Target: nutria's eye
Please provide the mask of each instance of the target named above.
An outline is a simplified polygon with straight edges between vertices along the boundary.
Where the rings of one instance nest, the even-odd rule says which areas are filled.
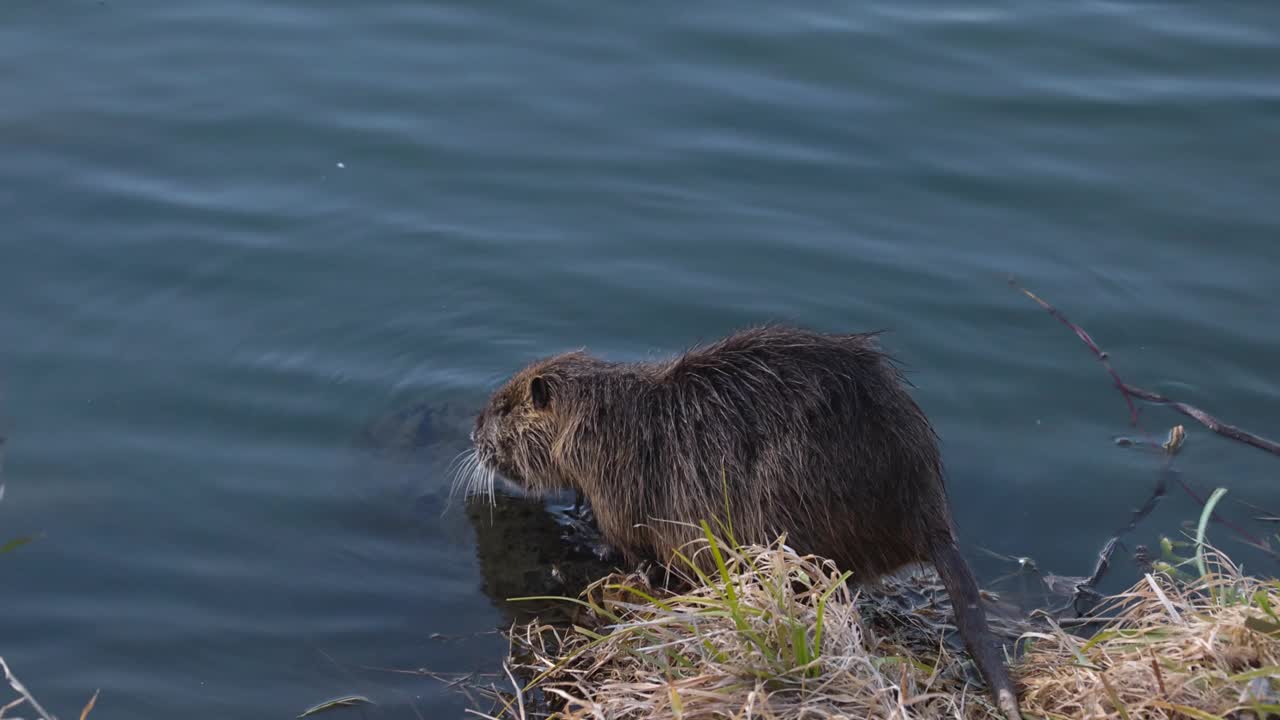
[[[535,376],[530,382],[529,390],[532,403],[535,409],[544,410],[549,405],[550,397],[550,391],[547,381],[541,376]]]

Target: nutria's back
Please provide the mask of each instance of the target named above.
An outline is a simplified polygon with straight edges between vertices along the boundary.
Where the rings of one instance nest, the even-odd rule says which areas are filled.
[[[723,516],[727,488],[731,520],[739,541],[768,543],[784,529],[796,550],[823,554],[860,577],[871,578],[927,556],[931,534],[949,532],[936,436],[919,408],[903,389],[897,370],[866,335],[827,336],[773,327],[744,332],[661,365],[616,366],[605,372],[621,376],[612,382],[588,382],[574,412],[584,417],[565,437],[582,491],[589,496],[605,532],[635,557],[655,550],[662,559],[697,532],[654,520],[698,521]]]
[[[553,357],[528,366],[497,391],[477,419],[474,440],[478,461],[534,492],[573,487],[588,497],[605,538],[630,558],[671,559],[671,552],[698,536],[697,523],[724,518],[727,490],[729,518],[738,541],[768,543],[784,531],[795,550],[826,556],[864,582],[916,561],[933,561],[952,595],[961,631],[1010,717],[1011,685],[993,650],[971,573],[956,549],[936,436],[891,359],[879,350],[873,334],[825,334],[794,328],[771,326],[746,330],[663,363],[611,363],[580,352]]]

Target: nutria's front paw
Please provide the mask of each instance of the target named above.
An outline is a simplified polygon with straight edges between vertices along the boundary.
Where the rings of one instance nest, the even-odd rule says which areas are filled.
[[[621,564],[625,559],[621,552],[612,546],[602,541],[596,543],[593,549],[596,557],[599,561],[611,564]]]

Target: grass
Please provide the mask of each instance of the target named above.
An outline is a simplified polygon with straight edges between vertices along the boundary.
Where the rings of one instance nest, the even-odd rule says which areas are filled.
[[[1280,711],[1276,682],[1280,677],[1280,620],[1274,611],[1280,598],[1280,582],[1247,577],[1223,555],[1202,546],[1196,560],[1204,565],[1204,573],[1187,584],[1164,574],[1150,574],[1125,592],[1112,597],[1099,611],[1117,618],[1090,638],[1076,638],[1060,631],[1029,635],[1030,647],[1019,663],[1024,706],[1046,717],[1079,718],[1222,718],[1250,710],[1257,719]]]
[[[781,538],[774,545],[741,547],[720,541],[704,523],[704,538],[692,552],[710,553],[717,572],[707,575],[689,554],[679,556],[680,578],[691,587],[684,593],[666,592],[650,584],[647,574],[613,575],[590,586],[576,602],[581,611],[571,628],[533,623],[513,631],[513,665],[525,682],[498,706],[496,717],[520,718],[546,716],[528,708],[559,706],[559,717],[647,718],[762,717],[955,717],[987,704],[938,633],[923,631],[935,626],[921,618],[890,630],[867,618],[868,605],[859,602],[846,574],[822,558],[796,555]],[[552,702],[539,704],[533,692]]]
[[[860,592],[843,581],[848,577],[823,558],[797,555],[780,540],[769,546],[738,546],[721,540],[704,523],[702,540],[687,550],[712,556],[715,573],[704,573],[691,555],[679,555],[671,571],[688,586],[681,592],[663,590],[641,572],[603,578],[572,600],[576,615],[569,625],[534,622],[511,629],[510,689],[491,694],[495,705],[477,716],[521,720],[528,718],[774,718],[781,720],[808,718],[1000,718],[954,641],[949,604],[935,599],[907,610],[884,601],[882,592]],[[1011,663],[1024,716],[1048,718],[1223,718],[1280,714],[1280,581],[1251,578],[1206,544],[1202,523],[1190,558],[1172,556],[1126,591],[1108,598],[1095,613],[1106,620],[1091,636],[1074,636],[1045,614],[995,631],[1018,639],[1019,658]],[[927,575],[889,579],[882,589],[915,596],[931,583]]]

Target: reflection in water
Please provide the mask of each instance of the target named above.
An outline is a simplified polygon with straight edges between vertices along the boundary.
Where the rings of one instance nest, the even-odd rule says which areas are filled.
[[[546,621],[554,621],[567,609],[564,603],[526,601],[512,602],[512,598],[535,596],[575,597],[589,584],[616,569],[589,520],[576,514],[571,508],[546,501],[498,493],[492,506],[485,497],[468,498],[467,514],[476,534],[477,554],[484,592],[507,618],[514,621],[528,621],[535,615]]]
[[[357,439],[359,446],[395,454],[424,455],[431,449],[438,433],[434,432],[436,426],[450,411],[449,406],[433,407],[429,402],[417,402],[393,411],[373,420],[362,430]]]
[[[475,534],[477,559],[484,593],[508,621],[527,620],[536,615],[550,622],[565,610],[564,604],[528,601],[512,602],[511,598],[534,596],[576,596],[590,583],[617,568],[596,530],[589,510],[572,508],[572,497],[541,499],[520,496],[504,490],[500,483],[491,505],[488,496],[453,498],[448,507],[464,503],[467,520]],[[391,457],[442,470],[419,500],[418,511],[437,518],[442,510],[441,496],[450,492],[454,478],[448,474],[457,468],[450,462],[469,447],[467,435],[474,413],[462,407],[418,401],[373,420],[360,434],[359,444]]]

